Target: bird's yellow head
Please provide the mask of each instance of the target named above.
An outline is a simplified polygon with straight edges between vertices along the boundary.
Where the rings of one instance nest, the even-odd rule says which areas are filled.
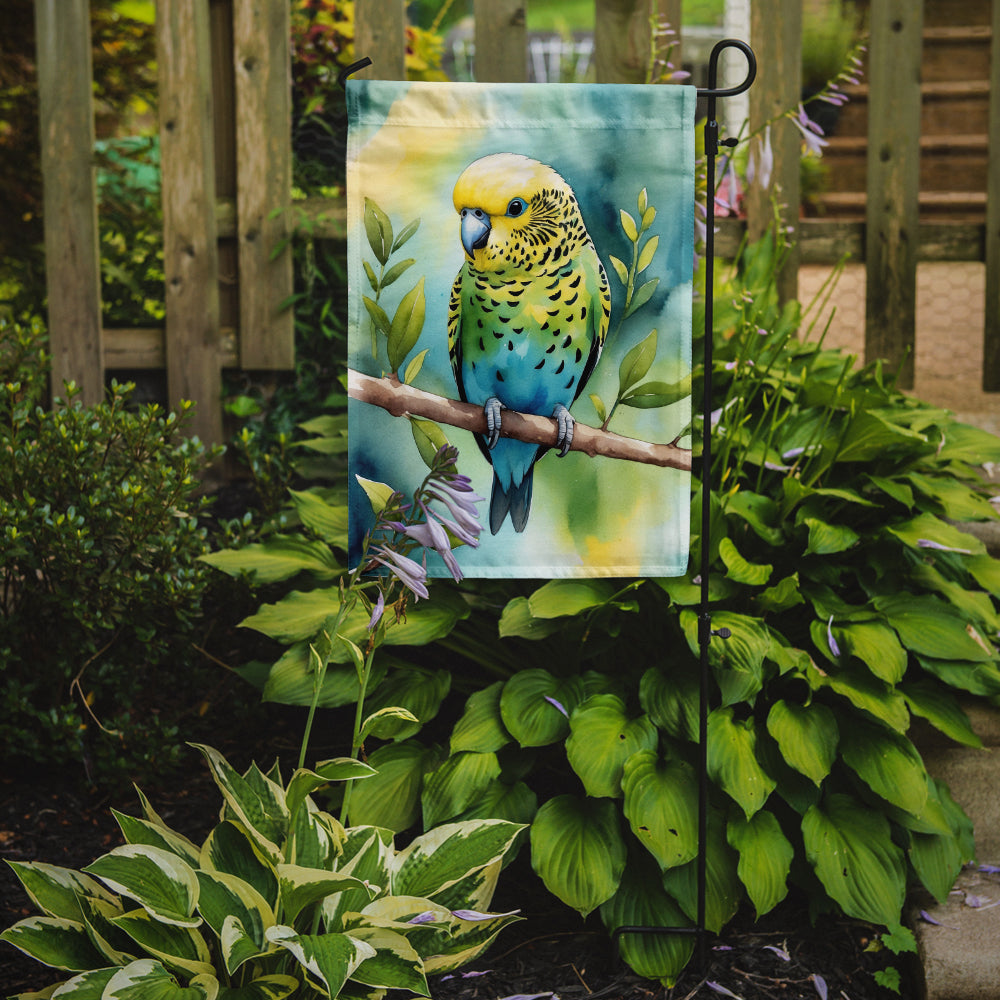
[[[454,206],[461,219],[461,239],[471,265],[476,271],[500,273],[526,272],[536,274],[558,269],[574,257],[578,249],[590,241],[573,191],[561,175],[548,165],[519,154],[497,153],[478,159],[465,169],[456,182],[453,195]]]

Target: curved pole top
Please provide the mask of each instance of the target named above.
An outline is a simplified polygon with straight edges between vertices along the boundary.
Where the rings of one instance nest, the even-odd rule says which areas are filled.
[[[711,98],[735,96],[744,92],[752,85],[756,76],[757,68],[756,57],[750,45],[739,39],[722,39],[713,47],[709,60],[709,88],[698,88],[697,95]],[[746,58],[748,66],[747,75],[743,82],[732,88],[717,88],[718,61],[721,54],[726,48],[736,48],[743,52]]]

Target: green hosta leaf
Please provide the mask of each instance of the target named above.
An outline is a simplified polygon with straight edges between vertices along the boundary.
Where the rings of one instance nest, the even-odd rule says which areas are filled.
[[[963,560],[965,567],[981,587],[994,596],[1000,596],[1000,560],[988,555],[980,555]]]
[[[975,628],[948,605],[931,596],[883,595],[874,598],[874,604],[897,632],[904,646],[919,654],[944,660],[965,660],[981,662],[997,658],[995,652]]]
[[[529,608],[533,617],[546,619],[579,614],[592,608],[603,606],[614,596],[616,589],[610,582],[598,579],[582,580],[551,580],[533,593],[528,599]]]
[[[497,818],[524,825],[530,824],[537,811],[537,795],[523,782],[519,781],[510,785],[501,780],[497,780],[490,783],[463,813],[457,818],[463,820]]]
[[[495,753],[461,752],[451,756],[436,770],[426,776],[421,800],[425,829],[456,817],[471,805],[500,774],[500,767]]]
[[[201,974],[192,979],[187,987],[180,986],[174,977],[160,962],[149,959],[140,959],[115,972],[105,987],[101,1000],[216,1000],[219,994],[219,983],[212,974]]]
[[[891,685],[897,684],[906,672],[907,654],[893,630],[877,622],[858,622],[833,627],[834,636],[842,651],[856,657],[864,662],[875,676]]]
[[[36,907],[48,916],[65,918],[74,921],[80,921],[83,917],[79,897],[89,896],[113,903],[116,899],[97,880],[75,870],[38,862],[7,861],[9,865]]]
[[[192,744],[205,755],[216,783],[227,805],[250,833],[267,858],[275,863],[280,856],[279,845],[287,831],[288,817],[284,790],[274,782],[262,777],[255,788],[251,781],[239,775],[217,751],[205,745]]]
[[[168,924],[184,927],[195,927],[202,921],[195,913],[199,892],[198,880],[191,866],[171,852],[142,844],[128,844],[114,849],[88,866],[85,871],[98,877],[113,891],[136,901],[154,918]]]
[[[921,541],[929,542],[977,555],[985,554],[985,546],[983,542],[971,535],[951,525],[931,514],[925,512],[907,521],[887,526],[886,530],[911,548],[918,549],[922,548]]]
[[[783,833],[775,816],[770,811],[762,810],[749,819],[737,817],[730,821],[727,828],[727,838],[730,846],[739,852],[737,872],[755,908],[758,919],[781,901],[788,894],[787,880],[795,850]]]
[[[593,695],[575,709],[570,720],[571,733],[566,742],[567,761],[581,780],[588,796],[616,798],[621,796],[622,773],[625,762],[634,753],[640,750],[654,750],[659,740],[655,724],[645,715],[631,720],[627,717],[624,701],[613,695]]]
[[[449,444],[448,439],[439,425],[432,420],[417,418],[409,416],[410,426],[413,439],[421,458],[429,469],[434,467],[434,462],[439,450]]]
[[[106,965],[103,957],[94,947],[82,923],[64,918],[41,916],[33,916],[20,921],[0,933],[0,940],[7,942],[41,963],[54,968],[71,971],[81,971]]]
[[[763,665],[771,646],[770,633],[760,620],[744,615],[728,612],[715,612],[712,616],[713,631],[728,627],[731,633],[730,638],[713,637],[708,650],[708,659],[722,691],[724,704],[728,705],[752,700],[763,684]],[[693,656],[700,656],[697,614],[686,610],[681,613],[680,621]]]
[[[779,506],[771,497],[745,490],[741,490],[726,499],[726,517],[734,516],[742,520],[764,541],[771,546],[780,546],[784,540],[784,534]]]
[[[348,525],[348,507],[343,504],[331,504],[319,494],[313,490],[299,491],[288,489],[295,510],[303,524],[321,538],[324,542],[346,548]]]
[[[760,809],[777,784],[763,769],[756,758],[756,734],[753,717],[740,722],[733,718],[733,708],[728,707],[712,710],[708,720],[708,771],[710,778],[739,804],[748,818]]]
[[[726,841],[726,828],[722,815],[713,810],[708,817],[706,855],[706,896],[705,927],[717,934],[735,913],[744,895],[743,887],[737,875],[737,856]],[[692,920],[697,920],[698,900],[698,859],[663,872],[662,882],[666,890],[679,904],[686,915]]]
[[[395,857],[392,878],[392,892],[396,894],[420,896],[433,899],[461,880],[501,860],[512,845],[522,826],[499,820],[477,820],[442,825],[419,836]]]
[[[544,746],[563,739],[569,731],[569,716],[583,698],[583,685],[578,677],[559,679],[543,669],[530,669],[518,672],[505,683],[500,700],[501,716],[505,727],[522,746]]]
[[[940,660],[930,657],[918,656],[917,660],[923,669],[949,686],[963,690],[975,695],[990,696],[1000,695],[1000,670],[992,663],[975,663],[967,661],[956,661]]]
[[[825,675],[813,666],[807,672],[807,679],[815,689],[826,687],[899,732],[905,732],[909,724],[909,714],[901,694],[888,685],[872,676],[868,670],[843,667],[832,673]]]
[[[224,821],[216,826],[202,846],[199,868],[209,872],[219,872],[232,875],[249,884],[273,907],[277,904],[277,876],[271,863],[253,840],[243,825],[230,821]]]
[[[339,589],[334,586],[305,592],[292,591],[276,603],[261,605],[258,611],[241,622],[241,627],[251,628],[285,644],[313,638],[329,620],[338,614],[341,605]]]
[[[626,847],[621,835],[616,805],[607,799],[580,799],[570,795],[560,795],[546,801],[538,811],[530,833],[532,865],[550,892],[585,916],[617,892],[626,863]]]
[[[654,866],[640,857],[630,858],[618,889],[612,897],[600,906],[600,914],[606,928],[612,933],[619,927],[649,926],[682,927],[690,923],[678,905],[663,889]],[[638,975],[657,980],[670,988],[690,960],[694,947],[694,935],[625,933],[619,939],[620,955]]]
[[[302,768],[296,770],[289,782],[285,795],[286,806],[290,814],[296,813],[307,797],[320,788],[333,781],[356,780],[370,778],[377,774],[376,769],[361,761],[348,757],[342,757],[319,762],[313,770]]]
[[[748,562],[739,552],[734,543],[727,536],[719,541],[719,554],[727,568],[729,578],[738,583],[754,586],[764,586],[770,577],[774,567],[770,564],[756,564]]]
[[[292,995],[300,984],[299,980],[287,975],[273,974],[260,977],[245,985],[238,987],[224,987],[219,994],[218,1000],[284,1000]]]
[[[359,739],[366,740],[370,735],[380,739],[391,739],[399,732],[402,724],[402,732],[408,735],[415,725],[418,729],[421,721],[409,710],[401,707],[394,706],[379,709],[366,717],[359,732]]]
[[[624,795],[623,810],[634,834],[664,870],[686,863],[696,856],[698,851],[697,782],[690,766],[678,760],[660,760],[654,750],[650,749],[636,753],[625,762],[622,784]]]
[[[509,743],[511,738],[503,724],[500,709],[500,697],[503,686],[503,681],[498,681],[468,697],[462,717],[456,723],[451,736],[450,747],[452,754],[461,751],[494,752]]]
[[[503,610],[499,624],[499,638],[518,637],[535,640],[544,638],[559,631],[563,626],[558,621],[537,618],[532,615],[528,599],[524,597],[516,597],[509,601]]]
[[[950,738],[963,745],[976,748],[983,746],[982,741],[973,729],[969,718],[951,691],[941,685],[930,680],[913,680],[900,685],[900,689],[911,712],[925,719]]]
[[[414,824],[420,816],[420,796],[425,772],[437,765],[437,754],[415,741],[405,741],[380,748],[369,756],[369,762],[377,771],[376,775],[353,788],[350,801],[350,817],[352,825],[371,825],[401,832]]]
[[[375,955],[365,960],[351,975],[351,979],[369,986],[387,989],[403,989],[422,996],[430,996],[420,956],[403,935],[385,928],[360,926],[351,930],[351,936],[372,946],[375,950]]]
[[[444,698],[450,689],[452,675],[447,671],[413,667],[394,671],[374,691],[366,702],[366,708],[372,711],[388,708],[404,708],[412,714],[416,721],[408,721],[404,719],[386,719],[379,725],[379,738],[401,740],[412,737],[424,724],[435,717]]]
[[[954,478],[945,476],[927,476],[911,472],[905,477],[916,487],[919,492],[939,506],[944,516],[952,521],[994,520],[996,513],[988,499]]]
[[[804,522],[808,528],[808,543],[804,554],[827,555],[839,553],[851,548],[858,540],[860,536],[850,526],[830,524],[815,518],[806,517]]]
[[[182,971],[187,975],[209,975],[214,972],[210,952],[202,935],[196,929],[163,923],[151,916],[142,908],[112,918],[112,923],[130,937],[149,954],[160,960],[170,968]]]
[[[640,705],[657,726],[676,739],[694,741],[698,740],[699,720],[699,680],[694,670],[684,668],[678,662],[669,674],[657,667],[651,667],[643,675],[640,682],[639,695]]]
[[[784,578],[773,586],[766,589],[755,597],[757,607],[763,612],[780,613],[805,602],[800,590],[799,576],[797,572]]]
[[[836,757],[839,735],[838,727],[833,712],[826,706],[817,702],[803,705],[778,699],[773,705],[767,717],[767,729],[778,744],[783,758],[792,767],[809,778],[818,786],[830,772]]]
[[[417,285],[403,297],[393,317],[387,341],[387,353],[391,372],[396,372],[405,361],[406,357],[415,345],[422,331],[426,306],[424,291],[425,278],[421,277]]]
[[[619,396],[623,395],[645,377],[655,359],[657,347],[657,332],[654,328],[645,338],[630,349],[625,355],[619,367]]]
[[[810,808],[803,819],[802,829],[807,858],[828,893],[848,916],[878,924],[891,926],[899,923],[905,892],[905,867],[902,852],[892,841],[889,824],[884,815],[843,794],[832,794],[823,802]]]
[[[316,676],[308,642],[298,642],[288,648],[270,669],[263,687],[262,700],[283,704],[309,706],[316,695],[315,688]],[[317,707],[334,708],[356,702],[360,689],[355,667],[342,667],[331,663],[325,672],[318,696]],[[376,658],[369,682],[370,687],[377,685],[385,675],[385,658]],[[334,643],[334,656],[339,655],[336,650],[346,648],[343,643]]]
[[[293,536],[274,535],[262,543],[252,543],[236,550],[224,550],[203,555],[200,559],[232,576],[249,575],[255,584],[265,584],[285,580],[303,572],[308,573],[322,580],[332,579],[343,571],[326,543]]]
[[[940,904],[945,904],[964,862],[963,854],[957,838],[951,834],[930,834],[915,832],[910,834],[909,859],[922,883]]]
[[[840,752],[845,762],[878,795],[907,812],[920,815],[927,798],[927,775],[920,756],[909,739],[903,735],[854,718],[851,722],[849,737],[841,741]]]
[[[926,438],[922,435],[890,422],[871,411],[862,411],[855,416],[843,438],[836,457],[838,462],[869,461],[880,456],[893,447],[917,446],[926,443]]]
[[[278,864],[277,869],[281,894],[282,910],[285,919],[294,921],[303,909],[331,895],[350,889],[366,889],[362,881],[352,876],[338,872],[321,870],[286,864]]]
[[[375,957],[377,951],[370,945],[347,934],[333,933],[318,935],[298,935],[291,926],[278,925],[268,929],[267,936],[270,942],[289,951],[314,980],[321,984],[328,992],[331,997],[338,996],[344,985],[363,961]]]

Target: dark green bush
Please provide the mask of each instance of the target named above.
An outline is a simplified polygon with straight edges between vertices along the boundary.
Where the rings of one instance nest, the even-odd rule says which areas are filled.
[[[23,759],[60,765],[81,758],[93,775],[125,769],[138,760],[155,767],[173,752],[176,741],[169,712],[161,712],[161,693],[191,662],[189,638],[197,622],[207,574],[196,558],[207,550],[206,531],[197,520],[205,502],[193,499],[208,455],[204,446],[184,433],[188,404],[167,415],[157,406],[129,408],[131,386],[113,383],[104,403],[84,407],[73,384],[51,409],[42,408],[47,360],[41,351],[42,325],[0,322],[0,642],[0,742],[6,760]]]

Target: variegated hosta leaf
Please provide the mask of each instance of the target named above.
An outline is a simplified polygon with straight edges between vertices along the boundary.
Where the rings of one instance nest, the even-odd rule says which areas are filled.
[[[443,938],[433,952],[424,958],[424,969],[427,974],[438,974],[455,970],[474,960],[486,950],[503,928],[522,919],[517,912],[498,914],[478,914],[475,919],[464,919],[463,915],[470,911],[453,910],[454,921],[450,934]]]
[[[486,688],[476,692],[468,698],[463,715],[454,726],[450,743],[451,754],[461,751],[495,752],[510,742],[511,736],[503,725],[500,708],[500,696],[504,685],[502,681],[498,681]]]
[[[590,697],[574,710],[570,720],[571,733],[566,742],[566,754],[571,767],[581,780],[588,796],[620,798],[623,767],[627,759],[639,750],[654,750],[658,741],[658,730],[647,715],[631,720],[626,713],[624,701],[615,695],[598,694]]]
[[[624,813],[636,837],[657,861],[662,870],[686,863],[696,856],[698,851],[697,782],[691,767],[684,762],[676,760],[661,761],[653,750],[646,750],[635,754],[626,761],[622,781],[624,796]]]
[[[606,799],[578,798],[569,794],[551,798],[541,806],[532,825],[530,834],[532,866],[552,893],[585,916],[614,894],[619,885],[626,861],[626,848],[620,829],[616,804]]]
[[[105,966],[105,960],[95,949],[82,923],[64,918],[41,916],[33,916],[20,921],[0,933],[0,941],[5,941],[42,963],[51,967],[75,972]]]
[[[441,891],[434,894],[435,901],[452,910],[466,908],[484,911],[489,909],[495,892],[501,870],[507,857],[501,857],[491,864],[476,870]]]
[[[113,809],[111,810],[127,842],[131,844],[142,844],[160,848],[176,855],[193,867],[197,866],[199,857],[199,848],[184,836],[162,825],[150,821],[129,816]]]
[[[21,994],[13,1000],[30,997],[38,998],[50,997],[54,1000],[101,1000],[106,986],[118,971],[120,967],[110,967],[88,971],[73,977],[60,985],[50,993],[51,987],[43,993]]]
[[[269,941],[289,951],[296,959],[312,980],[319,983],[332,997],[337,996],[347,980],[364,961],[375,956],[375,949],[365,942],[342,933],[333,933],[318,935],[298,935],[290,926],[276,925],[266,932]]]
[[[375,955],[363,961],[350,978],[367,986],[391,989],[403,989],[425,997],[430,995],[421,957],[403,935],[389,929],[369,926],[360,926],[350,932],[352,938],[363,941],[375,949]]]
[[[189,975],[209,974],[213,971],[210,954],[206,942],[199,932],[193,929],[159,922],[150,916],[145,910],[138,909],[114,918],[112,922],[148,953],[159,959],[168,967],[179,969]]]
[[[733,719],[733,707],[713,709],[708,720],[707,762],[709,777],[739,804],[748,818],[761,808],[777,784],[758,763],[756,752],[756,735],[753,718],[740,721]]]
[[[82,895],[100,898],[112,903],[117,900],[96,879],[75,870],[38,862],[8,861],[9,865],[36,907],[46,915],[78,921],[83,917],[79,899]]]
[[[206,757],[216,783],[228,807],[249,832],[264,854],[274,864],[280,859],[279,845],[286,835],[289,817],[283,788],[252,767],[245,777],[238,774],[218,751],[205,745],[193,744]]]
[[[98,877],[112,890],[138,902],[151,916],[164,923],[185,927],[196,927],[202,921],[195,913],[199,891],[198,880],[192,867],[172,852],[143,844],[126,844],[113,850],[86,867],[85,871]]]
[[[705,926],[714,933],[719,933],[724,925],[732,918],[744,896],[744,890],[737,874],[737,857],[726,841],[725,822],[721,814],[713,810],[708,816],[706,855],[706,889]],[[696,920],[698,907],[697,876],[698,861],[696,860],[664,872],[661,880],[665,889],[678,903],[691,920]]]
[[[826,890],[848,916],[884,925],[898,924],[905,893],[905,866],[901,849],[893,843],[889,823],[882,813],[867,807],[846,794],[837,793],[829,796],[821,803],[810,808],[803,819],[802,827],[806,856]]]
[[[289,839],[284,851],[287,861],[309,868],[330,869],[336,867],[336,860],[341,850],[345,835],[344,829],[336,818],[317,809],[311,799],[306,799],[305,804],[294,813]]]
[[[500,860],[510,848],[522,826],[501,820],[483,820],[445,824],[418,837],[394,858],[391,885],[393,894],[422,896],[432,898],[465,877]]]
[[[187,987],[180,986],[174,976],[158,962],[150,959],[141,959],[116,972],[105,988],[101,1000],[216,1000],[219,993],[219,982],[210,974],[196,976]]]
[[[234,876],[218,872],[199,871],[197,875],[200,884],[199,911],[216,935],[222,940],[225,926],[228,920],[236,920],[240,928],[231,928],[229,932],[230,942],[239,941],[239,960],[230,965],[230,958],[235,956],[232,947],[224,949],[226,953],[227,970],[231,975],[248,956],[242,938],[249,938],[254,950],[253,955],[266,951],[265,930],[276,922],[272,908],[262,896],[249,884]]]
[[[740,853],[737,872],[759,917],[768,912],[788,894],[787,879],[794,854],[794,849],[783,833],[774,814],[762,809],[749,820],[738,816],[729,822],[727,830],[728,843]]]
[[[647,926],[658,927],[686,927],[692,924],[675,901],[663,889],[655,863],[638,855],[630,859],[617,892],[600,907],[601,919],[610,933],[621,927]],[[620,955],[636,973],[671,986],[690,959],[694,945],[694,936],[689,934],[625,934],[619,938]]]
[[[284,1000],[292,995],[300,986],[300,981],[292,976],[277,974],[272,974],[259,977],[251,982],[238,987],[223,987],[219,994],[217,1000]]]
[[[140,957],[139,950],[133,940],[112,923],[115,918],[122,915],[124,911],[120,902],[110,903],[103,899],[88,896],[80,898],[84,921],[93,944],[105,957],[105,964],[123,966]]]
[[[205,871],[217,871],[232,875],[251,885],[273,908],[277,905],[278,891],[277,874],[272,864],[265,856],[242,824],[231,821],[223,821],[212,830],[201,849],[200,868]]]
[[[288,920],[293,921],[305,907],[346,889],[360,889],[369,893],[369,899],[374,895],[374,891],[370,889],[358,878],[335,871],[326,871],[294,865],[279,864],[277,869],[279,880],[283,915]]]
[[[809,778],[818,786],[830,772],[835,759],[839,736],[838,726],[833,713],[827,706],[815,701],[806,706],[778,699],[772,706],[769,712],[766,725],[769,733],[778,743],[783,758],[792,767]]]
[[[371,901],[371,892],[385,892],[389,886],[392,851],[392,832],[373,827],[353,827],[348,830],[337,868],[341,874],[353,876],[368,886],[361,888],[350,888],[324,899],[322,903],[323,919],[327,930],[341,930],[343,913],[361,911]]]

